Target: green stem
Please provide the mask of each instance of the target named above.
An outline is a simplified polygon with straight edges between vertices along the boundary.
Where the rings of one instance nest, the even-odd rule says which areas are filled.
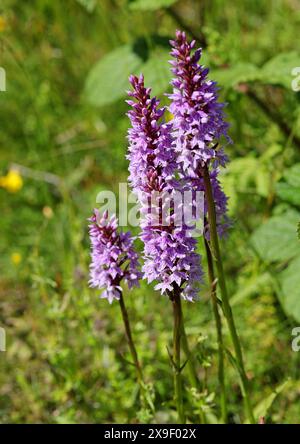
[[[193,387],[197,388],[200,392],[200,386],[195,366],[195,360],[190,350],[184,326],[183,315],[182,316],[182,347],[186,357],[187,361],[187,366],[189,371],[189,375],[190,383]],[[204,411],[200,408],[200,414],[199,412],[200,419],[200,423],[204,424],[206,423],[206,419]]]
[[[244,400],[246,413],[248,418],[251,423],[255,423],[253,412],[250,401],[248,389],[248,379],[246,375],[240,341],[237,332],[231,308],[227,291],[225,278],[217,233],[217,228],[215,204],[212,189],[208,167],[206,165],[203,169],[203,174],[206,198],[207,199],[210,236],[210,242],[214,259],[216,264],[218,275],[218,282],[222,297],[222,306],[228,325],[235,353],[235,358],[237,363],[240,379],[241,389]]]
[[[189,346],[185,330],[184,324],[182,324],[182,347],[185,354],[187,361],[188,359],[187,365],[189,372],[189,376],[190,382],[193,387],[198,388],[199,384],[194,361],[193,357],[189,348]]]
[[[175,400],[177,409],[178,417],[178,422],[181,424],[185,424],[185,417],[183,403],[182,383],[181,374],[181,345],[182,323],[182,318],[181,299],[179,291],[174,290],[172,297],[173,312],[174,316],[173,335],[173,362],[174,382],[174,386]]]
[[[208,271],[211,289],[211,295],[213,311],[214,314],[217,333],[218,351],[218,378],[220,386],[221,398],[221,415],[222,419],[225,424],[227,423],[227,409],[226,390],[225,385],[224,362],[224,349],[222,329],[222,321],[220,315],[218,306],[218,302],[216,292],[216,282],[215,278],[213,260],[210,248],[210,246],[205,238],[205,244],[208,266]]]
[[[145,387],[142,370],[141,367],[138,357],[136,349],[132,336],[130,324],[128,314],[122,293],[120,291],[120,297],[119,302],[124,323],[126,336],[134,364],[136,371],[138,383],[139,383],[144,400],[146,398],[145,393]]]

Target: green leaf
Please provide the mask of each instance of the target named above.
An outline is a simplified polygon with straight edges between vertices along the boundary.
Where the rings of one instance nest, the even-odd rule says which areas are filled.
[[[84,97],[91,105],[100,106],[110,104],[125,96],[125,93],[129,88],[128,78],[130,74],[136,72],[142,63],[141,58],[135,53],[130,45],[124,45],[106,55],[93,67],[88,75],[85,85],[84,92]]]
[[[288,379],[277,387],[274,391],[260,402],[254,409],[254,415],[257,420],[262,417],[265,417],[270,409],[277,396],[285,389],[286,389],[291,385],[291,381],[292,380]]]
[[[284,214],[279,216],[274,216],[258,228],[251,236],[251,242],[261,258],[265,261],[270,263],[276,261],[284,261],[292,258],[299,253],[299,246],[296,235],[296,229],[299,218],[299,213],[295,211],[289,211]]]
[[[282,53],[269,60],[260,68],[250,63],[238,63],[230,67],[221,69],[212,70],[212,78],[217,81],[220,85],[227,89],[232,88],[241,83],[247,83],[256,81],[265,84],[280,85],[290,89],[292,88],[292,82],[295,77],[292,74],[293,68],[298,67],[300,62],[300,55],[295,51],[286,53]]]
[[[274,84],[283,86],[291,90],[291,83],[294,78],[292,74],[292,69],[299,66],[300,60],[300,55],[295,51],[279,54],[267,62],[261,69],[260,78],[262,83],[269,84]]]
[[[158,9],[170,7],[172,5],[178,1],[176,0],[137,0],[135,1],[130,3],[130,9],[132,10],[151,11],[158,10]]]
[[[77,0],[77,2],[83,6],[89,13],[93,12],[96,6],[97,2],[97,0]]]
[[[276,184],[276,192],[279,197],[284,201],[288,202],[294,205],[300,205],[300,163],[294,165],[290,168],[284,171],[283,177],[285,178],[286,182],[280,182]]]
[[[300,297],[299,299],[300,291],[300,256],[296,257],[284,271],[279,274],[279,279],[281,290],[278,295],[281,304],[284,310],[287,315],[292,317],[298,322],[300,322]],[[296,238],[295,243],[297,247],[300,255],[300,247],[299,243]]]
[[[152,88],[153,95],[158,95],[166,91],[168,87],[171,77],[170,65],[167,63],[170,57],[167,51],[159,50],[150,56],[149,60],[140,68],[142,73],[144,74],[145,82],[146,85]]]
[[[276,184],[276,194],[284,201],[291,203],[291,204],[300,206],[300,187],[295,187],[287,183],[284,183],[280,182]]]
[[[297,163],[287,170],[285,170],[284,175],[284,177],[289,184],[295,187],[300,187],[300,163]]]
[[[218,82],[221,87],[227,88],[231,88],[241,83],[251,82],[255,80],[260,77],[260,69],[254,65],[250,63],[237,63],[231,67],[222,69],[212,70],[211,76],[214,80]]]

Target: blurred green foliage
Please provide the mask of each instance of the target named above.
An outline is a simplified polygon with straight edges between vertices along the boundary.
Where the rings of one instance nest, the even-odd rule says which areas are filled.
[[[168,87],[170,75],[167,69],[168,42],[177,28],[185,28],[189,36],[198,38],[204,49],[203,61],[211,67],[211,77],[220,82],[222,99],[228,101],[227,112],[234,144],[227,149],[232,162],[221,178],[229,199],[229,211],[234,223],[229,236],[222,246],[232,303],[244,347],[253,403],[269,422],[300,423],[300,394],[299,354],[291,350],[291,331],[300,321],[299,241],[297,237],[300,203],[299,165],[300,159],[300,117],[299,94],[292,90],[292,68],[300,65],[299,41],[300,7],[298,0],[201,0],[197,1],[119,0],[33,0],[29,2],[2,0],[0,8],[0,64],[7,72],[7,92],[0,92],[0,176],[6,177],[13,164],[19,164],[23,183],[0,186],[0,268],[0,324],[7,332],[7,351],[0,354],[0,422],[170,422],[174,420],[171,369],[166,346],[171,342],[172,315],[169,302],[144,283],[140,289],[125,293],[138,349],[154,398],[156,413],[154,418],[146,411],[139,409],[138,390],[128,352],[118,306],[99,299],[98,292],[88,288],[89,242],[87,236],[87,222],[98,192],[104,188],[118,192],[118,183],[127,179],[126,142],[127,118],[124,100],[128,73],[144,71],[147,83],[166,101],[162,94]],[[202,384],[201,393],[187,392],[191,405],[189,420],[197,422],[197,409],[204,404],[208,417],[213,422],[219,417],[218,404],[219,391],[216,372],[217,346],[207,283],[197,304],[184,304],[187,332],[199,363],[198,369]],[[234,369],[226,362],[231,422],[241,422],[241,399]]]

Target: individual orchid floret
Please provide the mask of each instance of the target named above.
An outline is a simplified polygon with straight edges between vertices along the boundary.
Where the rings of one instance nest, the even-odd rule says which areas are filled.
[[[109,219],[107,210],[101,216],[98,210],[95,209],[93,215],[90,219],[89,232],[91,243],[91,253],[90,278],[89,285],[94,288],[104,289],[100,297],[107,298],[110,304],[114,299],[119,300],[122,292],[121,282],[124,281],[128,284],[128,287],[139,286],[139,280],[141,277],[141,273],[138,268],[138,255],[133,246],[134,239],[129,232],[118,232],[118,221],[114,215]]]

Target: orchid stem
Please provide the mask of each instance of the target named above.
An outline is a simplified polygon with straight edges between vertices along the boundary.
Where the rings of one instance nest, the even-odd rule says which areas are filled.
[[[225,424],[227,423],[227,408],[226,389],[225,385],[224,362],[224,347],[222,329],[222,322],[221,317],[219,311],[217,298],[216,291],[216,281],[214,271],[213,259],[208,241],[205,238],[205,245],[207,258],[209,279],[211,288],[211,298],[217,333],[218,351],[218,378],[220,386],[221,408],[221,415],[222,419]]]
[[[185,424],[186,421],[185,416],[183,404],[183,393],[181,373],[181,348],[182,322],[182,316],[181,301],[180,292],[175,289],[172,295],[172,301],[174,318],[173,335],[173,360],[174,384],[174,388],[175,400],[177,409],[178,417],[178,422],[181,424]]]
[[[187,365],[189,372],[189,377],[191,386],[194,387],[200,391],[200,386],[195,366],[195,360],[190,350],[184,326],[184,322],[182,320],[182,346],[187,360]],[[203,425],[204,424],[206,423],[206,419],[205,414],[202,408],[200,406],[199,418],[200,416],[200,421]]]
[[[241,345],[237,332],[228,296],[225,278],[219,244],[218,238],[215,205],[208,167],[206,164],[203,168],[204,185],[208,208],[208,215],[210,235],[210,243],[214,260],[215,261],[218,274],[218,283],[221,291],[223,312],[227,321],[235,353],[235,357],[240,378],[240,384],[245,406],[246,413],[249,421],[254,424],[255,422],[252,407],[250,402],[248,384],[248,379],[245,370]]]
[[[128,313],[127,310],[122,293],[120,291],[120,297],[119,302],[125,329],[126,336],[130,351],[134,364],[136,370],[137,378],[141,390],[143,401],[147,400],[146,391],[142,370],[138,357],[137,351],[133,340]],[[151,410],[152,408],[151,404],[150,406]]]

